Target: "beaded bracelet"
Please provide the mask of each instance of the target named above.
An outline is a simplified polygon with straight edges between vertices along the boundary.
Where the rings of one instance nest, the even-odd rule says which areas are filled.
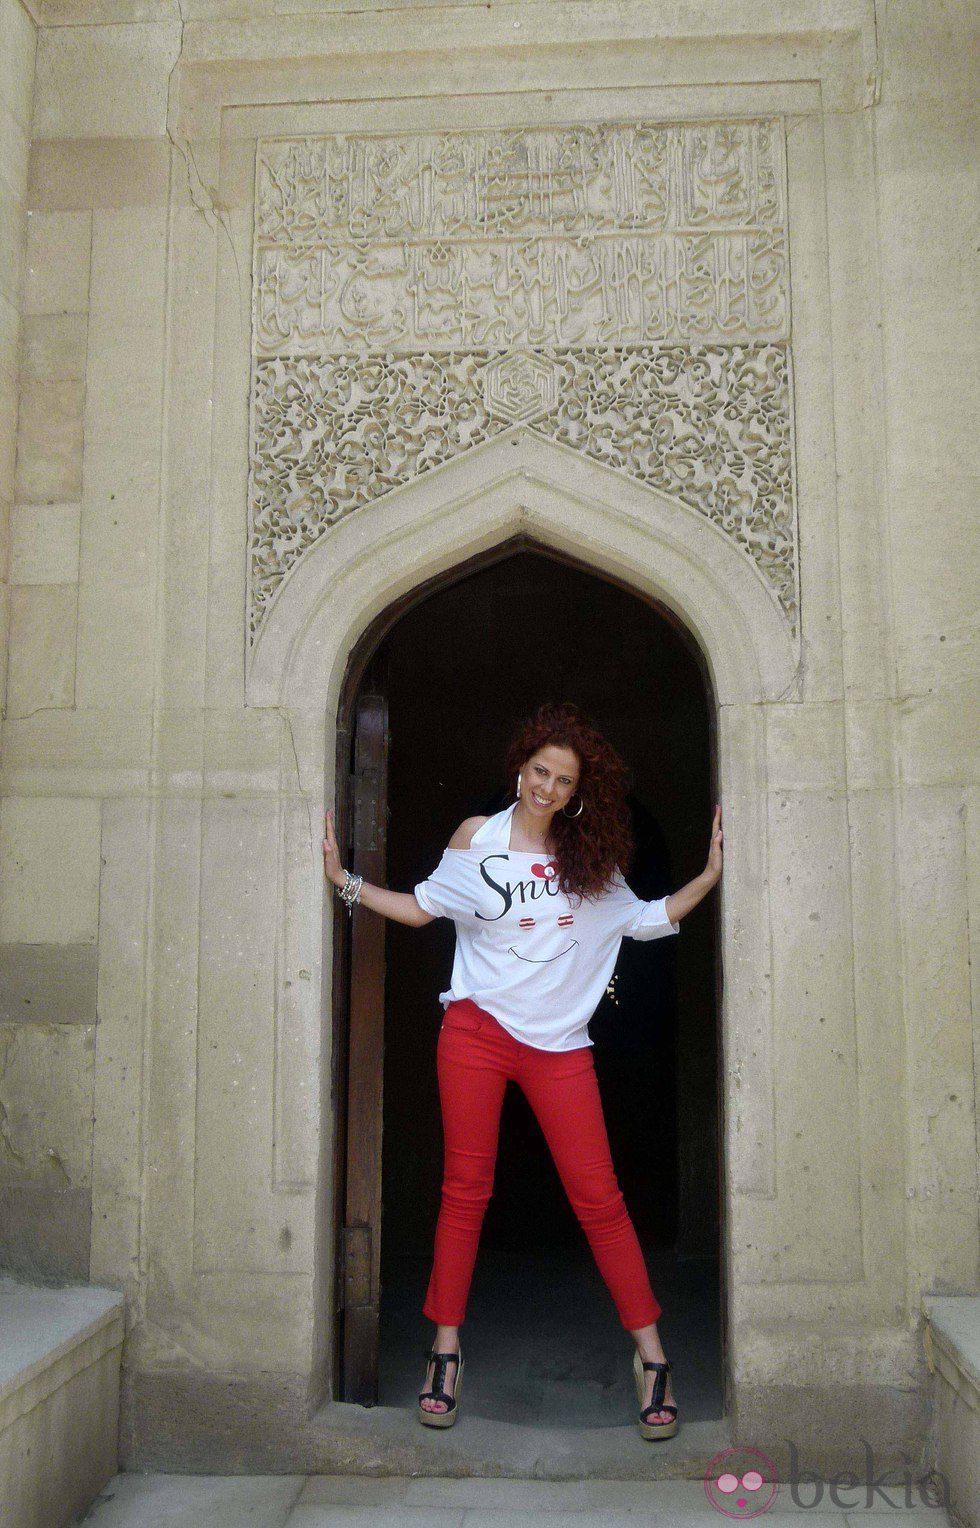
[[[347,904],[348,912],[352,917],[354,903],[359,900],[363,881],[363,876],[352,874],[349,870],[345,870],[345,882],[343,886],[337,888],[339,896]]]

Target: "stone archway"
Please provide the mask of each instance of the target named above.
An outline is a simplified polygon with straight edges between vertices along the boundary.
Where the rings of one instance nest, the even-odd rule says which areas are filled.
[[[249,704],[277,708],[289,721],[299,779],[312,783],[323,770],[323,802],[334,800],[335,717],[350,653],[371,623],[429,579],[519,534],[577,558],[663,604],[683,622],[702,651],[715,706],[719,778],[726,815],[726,875],[720,898],[721,1061],[727,1135],[723,1145],[729,1263],[739,1224],[739,1195],[768,1197],[775,1172],[770,993],[752,973],[770,968],[766,854],[766,761],[758,730],[764,702],[797,698],[797,659],[785,618],[755,564],[723,532],[694,509],[519,427],[346,517],[305,554],[279,588],[260,631],[247,681]],[[331,1131],[326,1116],[321,1134],[318,1244],[326,1246],[331,1213],[325,1190],[331,1181]],[[320,1002],[326,1035],[332,988],[332,901],[324,899]],[[325,1352],[331,1297],[324,1257],[316,1275],[317,1350]]]

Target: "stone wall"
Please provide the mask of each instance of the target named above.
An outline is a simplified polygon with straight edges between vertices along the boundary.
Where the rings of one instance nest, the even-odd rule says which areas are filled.
[[[977,303],[967,232],[974,195],[978,111],[969,58],[977,53],[969,6],[889,6],[883,41],[887,68],[874,120],[881,294],[881,391],[867,406],[881,409],[883,452],[878,498],[886,560],[886,619],[881,623],[878,662],[889,706],[882,710],[881,755],[892,754],[896,805],[895,911],[905,1039],[907,1237],[905,1255],[910,1309],[924,1290],[944,1293],[976,1291],[978,1274],[976,1178],[956,1171],[957,1162],[978,1163],[977,906],[980,835],[978,800],[977,452],[971,418],[975,410]],[[872,675],[850,673],[851,686],[870,687]]]
[[[19,0],[5,0],[0,10],[0,199],[0,549],[0,676],[5,676],[10,596],[10,544],[16,452],[17,396],[20,349],[20,322],[26,227],[26,203],[37,28]]]
[[[665,601],[702,643],[714,687],[726,829],[722,1035],[731,1376],[741,1434],[758,1442],[791,1428],[835,1459],[871,1421],[889,1444],[920,1439],[926,1381],[918,1339],[920,1293],[977,1287],[976,1092],[968,944],[976,874],[975,539],[970,537],[970,198],[973,121],[969,4],[709,4],[690,14],[639,3],[456,8],[451,63],[439,6],[276,15],[235,0],[198,0],[149,23],[129,0],[42,0],[30,169],[28,278],[23,289],[15,549],[0,818],[0,932],[8,998],[2,1102],[8,1183],[31,1177],[33,1205],[69,1204],[50,1235],[47,1265],[86,1269],[95,1277],[128,1293],[128,1408],[144,1444],[179,1392],[296,1407],[324,1392],[331,1296],[328,957],[332,904],[321,894],[318,819],[333,795],[333,725],[348,651],[375,614],[432,574],[522,528]],[[745,397],[725,370],[741,341],[766,401],[724,439],[759,470],[742,474],[728,514],[694,449],[685,487],[673,452],[638,454],[619,415],[600,456],[571,440],[563,400],[596,397],[595,338],[513,323],[498,354],[447,329],[437,388],[454,387],[477,433],[426,472],[397,414],[420,395],[417,334],[360,342],[372,284],[342,337],[325,288],[315,298],[326,325],[308,346],[311,272],[255,218],[274,143],[417,142],[446,127],[479,143],[506,128],[542,143],[581,124],[659,124],[680,163],[692,123],[775,122],[782,205],[749,220],[785,237],[783,277],[772,244],[749,294],[786,294],[737,332],[677,332],[688,309],[665,304],[665,328],[617,336],[651,389],[666,346],[707,346],[724,410]],[[330,489],[328,449],[309,509],[301,451],[271,448],[279,390],[308,393],[344,433],[334,354],[385,355],[385,448],[369,465],[386,494]],[[656,235],[648,268],[704,286],[703,251]],[[291,519],[268,508],[277,473],[300,487]],[[381,259],[370,228],[342,257]],[[305,293],[297,330],[289,321],[291,280]],[[783,469],[773,443],[792,431]]]
[[[99,803],[6,788],[0,809],[0,1264],[18,1271],[84,1276],[88,1272],[98,916]],[[28,184],[37,28],[19,0],[0,2],[0,600],[0,670],[5,676],[5,719],[73,706],[84,368],[86,290],[81,297],[59,283],[64,261],[29,210]]]

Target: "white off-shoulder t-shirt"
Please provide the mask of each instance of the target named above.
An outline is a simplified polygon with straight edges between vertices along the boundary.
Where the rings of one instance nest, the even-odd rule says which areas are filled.
[[[505,1030],[524,1043],[543,1050],[562,1051],[593,1045],[587,1027],[614,970],[622,938],[651,939],[679,932],[679,923],[669,921],[664,898],[646,902],[636,897],[617,868],[610,888],[594,900],[573,898],[558,890],[556,862],[547,856],[508,848],[515,802],[478,827],[467,850],[446,849],[436,870],[413,890],[421,908],[432,915],[450,917],[456,925],[456,946],[450,988],[439,995],[442,1006],[467,997],[493,1015]]]

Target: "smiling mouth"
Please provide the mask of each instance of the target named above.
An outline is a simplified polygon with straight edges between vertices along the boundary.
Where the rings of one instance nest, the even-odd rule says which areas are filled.
[[[540,960],[536,960],[520,955],[513,946],[509,947],[509,952],[513,954],[518,958],[531,963],[548,963],[559,958],[565,954],[570,953],[571,950],[578,945],[578,941],[574,939],[570,945],[556,956],[550,957]]]
[[[551,803],[543,800],[534,792],[532,790],[532,797],[536,804],[545,807],[549,806]]]

